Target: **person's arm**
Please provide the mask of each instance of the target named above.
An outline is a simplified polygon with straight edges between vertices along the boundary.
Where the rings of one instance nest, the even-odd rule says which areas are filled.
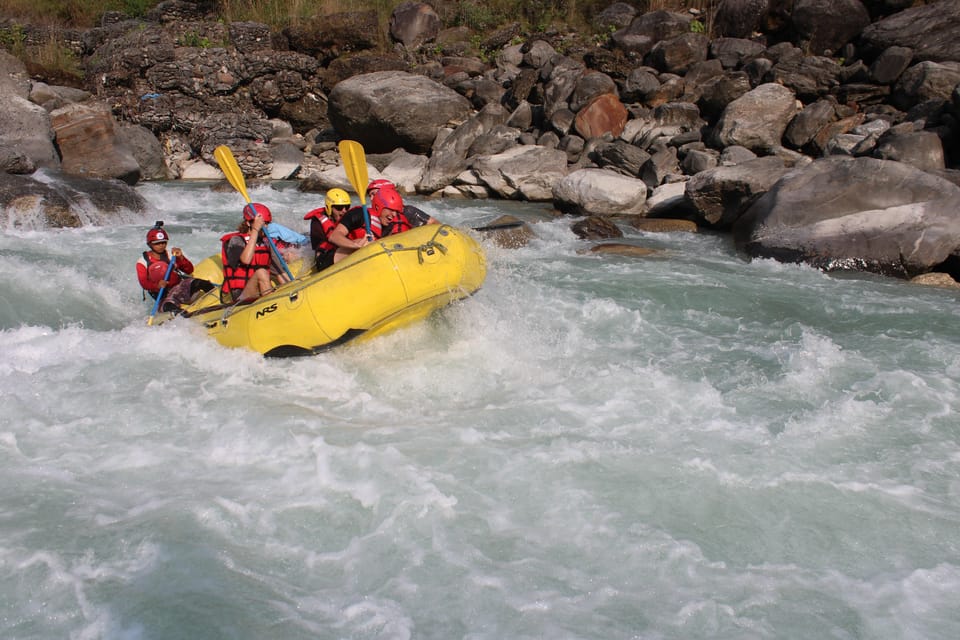
[[[245,242],[241,236],[233,236],[228,242],[225,251],[227,264],[223,266],[229,266],[235,269],[240,263],[240,258],[244,248],[245,248]]]
[[[151,282],[147,268],[148,267],[139,261],[136,264],[137,275],[139,284],[144,290],[151,291],[155,291],[156,289],[153,282]]]
[[[350,230],[345,224],[347,222],[347,215],[341,221],[331,232],[328,239],[333,244],[338,247],[346,249],[359,249],[367,244],[366,238],[358,239],[354,239],[347,237]]]
[[[413,227],[423,226],[429,224],[439,224],[441,223],[426,212],[412,205],[405,205],[403,213],[407,218]]]
[[[183,255],[181,248],[171,248],[171,253],[175,258],[175,268],[180,271],[187,274],[192,274],[194,267],[193,263]]]
[[[260,232],[263,227],[264,222],[262,217],[258,214],[253,221],[249,237],[240,256],[240,262],[246,265],[250,265],[253,261]]]

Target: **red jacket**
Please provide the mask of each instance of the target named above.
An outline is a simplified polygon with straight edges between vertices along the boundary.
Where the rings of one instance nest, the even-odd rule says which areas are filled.
[[[141,258],[136,262],[136,270],[140,286],[155,298],[158,294],[160,289],[159,282],[163,279],[169,264],[169,254],[159,258],[152,251],[144,251]],[[194,264],[184,256],[178,256],[175,261],[174,269],[171,273],[167,286],[169,288],[179,283],[181,279],[177,271],[190,274],[194,271]]]

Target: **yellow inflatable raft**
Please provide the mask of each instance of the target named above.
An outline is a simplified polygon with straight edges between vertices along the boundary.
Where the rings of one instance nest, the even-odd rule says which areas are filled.
[[[357,338],[369,338],[424,318],[433,311],[476,292],[485,280],[486,266],[483,250],[474,239],[462,231],[446,225],[428,225],[378,240],[358,250],[340,262],[318,273],[312,270],[251,303],[221,304],[218,290],[211,291],[185,308],[185,315],[201,323],[213,337],[225,346],[249,348],[271,357],[310,355]],[[218,254],[197,264],[194,275],[218,283],[223,279],[222,265]],[[298,265],[290,265],[295,275]]]

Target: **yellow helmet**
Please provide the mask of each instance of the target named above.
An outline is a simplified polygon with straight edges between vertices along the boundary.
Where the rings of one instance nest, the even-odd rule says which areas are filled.
[[[350,197],[348,193],[342,189],[338,188],[334,188],[327,191],[325,198],[325,204],[326,212],[329,214],[334,205],[342,206],[343,205],[349,206],[351,203]]]

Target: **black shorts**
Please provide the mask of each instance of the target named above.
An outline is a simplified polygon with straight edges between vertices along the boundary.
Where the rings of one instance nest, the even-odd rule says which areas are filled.
[[[317,254],[316,257],[316,270],[321,271],[333,265],[334,258],[336,251],[335,249],[330,249]]]

